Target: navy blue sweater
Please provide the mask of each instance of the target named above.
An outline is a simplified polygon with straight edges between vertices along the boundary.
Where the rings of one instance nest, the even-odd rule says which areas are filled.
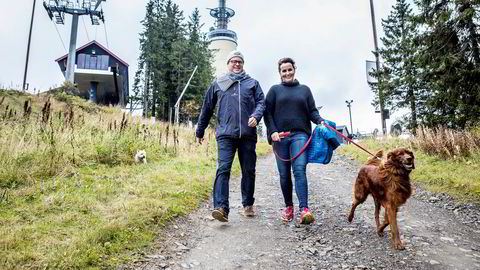
[[[271,134],[275,132],[292,131],[302,131],[306,133],[310,136],[312,131],[311,127],[311,123],[320,124],[323,119],[316,108],[314,99],[310,89],[308,86],[300,84],[296,79],[294,82],[278,84],[271,87],[266,97],[266,108],[264,118],[265,123],[267,127],[268,140],[271,144]]]

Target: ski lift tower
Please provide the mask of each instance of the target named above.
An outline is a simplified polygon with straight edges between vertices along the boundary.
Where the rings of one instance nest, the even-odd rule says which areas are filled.
[[[104,22],[103,10],[98,10],[99,7],[104,0],[44,0],[43,4],[49,17],[57,24],[65,24],[65,14],[72,14],[72,22],[70,40],[66,72],[65,76],[66,80],[73,83],[74,81],[75,60],[76,52],[76,44],[78,25],[78,17],[84,15],[89,15],[93,25],[99,25],[100,20]]]
[[[210,9],[210,15],[216,19],[215,28],[211,27],[208,34],[208,38],[210,42],[210,49],[214,50],[214,61],[215,75],[217,76],[225,72],[226,66],[226,59],[229,53],[237,48],[237,36],[235,32],[231,30],[227,29],[228,23],[231,17],[235,16],[235,11],[231,9],[226,7],[226,0],[219,0],[219,7]]]

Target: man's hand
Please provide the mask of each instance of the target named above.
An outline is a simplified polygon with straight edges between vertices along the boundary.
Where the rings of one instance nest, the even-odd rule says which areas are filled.
[[[272,141],[279,142],[281,139],[278,132],[274,132],[274,134],[273,132],[271,136],[272,140]]]
[[[250,117],[248,121],[248,126],[251,127],[256,127],[257,123],[257,121],[255,117]]]
[[[198,138],[197,136],[196,140],[198,144],[202,144],[202,143],[204,139],[205,138]]]

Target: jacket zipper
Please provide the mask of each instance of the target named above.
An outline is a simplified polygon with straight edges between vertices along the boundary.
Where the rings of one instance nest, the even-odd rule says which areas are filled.
[[[241,84],[240,79],[238,82],[238,91],[239,107],[239,133],[240,131],[239,136],[240,139],[242,135],[241,131],[242,133],[241,117],[242,119],[241,114],[241,95],[240,91],[241,87],[240,88]]]

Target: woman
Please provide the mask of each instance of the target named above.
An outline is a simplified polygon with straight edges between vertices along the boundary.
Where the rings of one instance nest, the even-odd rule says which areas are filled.
[[[277,156],[276,160],[280,178],[280,183],[286,207],[282,217],[285,221],[291,221],[294,217],[294,211],[292,197],[292,192],[293,188],[291,176],[292,168],[295,179],[295,188],[297,197],[299,201],[300,219],[300,223],[304,224],[308,224],[314,221],[314,217],[308,208],[308,185],[306,176],[307,154],[303,153],[291,161],[283,161],[289,160],[297,155],[308,140],[312,133],[311,122],[318,124],[322,123],[323,119],[319,114],[314,101],[313,96],[308,86],[300,84],[295,78],[296,66],[294,60],[290,58],[283,58],[278,61],[278,69],[282,83],[271,87],[267,95],[266,100],[265,122],[267,127],[268,140],[270,144],[274,143],[274,150]],[[284,138],[280,138],[280,132],[290,132],[290,135]]]

